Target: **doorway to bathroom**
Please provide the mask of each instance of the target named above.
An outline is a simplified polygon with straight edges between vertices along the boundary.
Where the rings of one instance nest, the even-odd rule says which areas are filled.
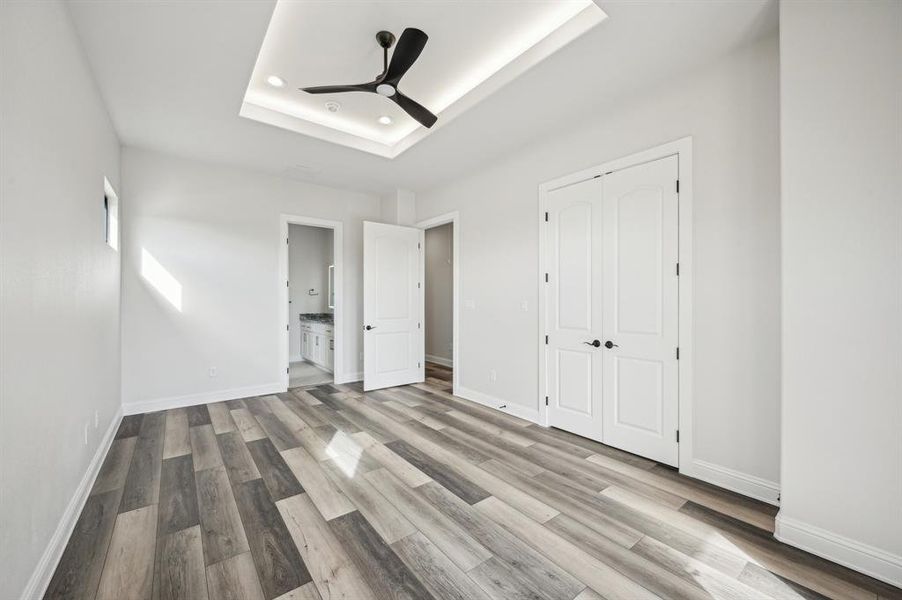
[[[287,337],[285,341],[287,364],[285,375],[287,389],[309,387],[333,383],[340,364],[339,340],[340,256],[340,223],[295,217],[282,216],[285,247],[283,270],[287,309],[286,329]]]

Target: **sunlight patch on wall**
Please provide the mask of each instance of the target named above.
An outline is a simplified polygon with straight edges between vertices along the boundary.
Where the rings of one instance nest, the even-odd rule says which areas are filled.
[[[176,278],[167,270],[144,248],[142,248],[141,255],[141,276],[155,289],[176,309],[181,312],[182,310],[182,286]]]

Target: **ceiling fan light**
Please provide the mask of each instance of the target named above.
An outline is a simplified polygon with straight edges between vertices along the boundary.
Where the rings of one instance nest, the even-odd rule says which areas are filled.
[[[381,116],[377,119],[380,124],[384,125],[388,125],[392,124],[393,121],[391,117],[383,115],[384,116]]]
[[[284,87],[285,81],[281,78],[275,75],[271,75],[267,77],[266,82],[271,86],[279,88]]]
[[[396,89],[392,86],[388,84],[378,84],[376,91],[377,93],[386,97],[391,97],[396,93]]]

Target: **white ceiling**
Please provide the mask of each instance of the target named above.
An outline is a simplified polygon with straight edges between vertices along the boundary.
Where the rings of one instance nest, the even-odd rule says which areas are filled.
[[[506,0],[502,2],[413,2],[406,0],[333,0],[329,2],[299,2],[295,0],[280,0],[276,5],[242,104],[242,116],[383,156],[393,158],[443,126],[469,107],[603,20],[605,14],[590,0]],[[383,68],[383,53],[374,36],[382,28],[400,37],[408,25],[425,31],[430,38],[422,54],[401,82],[400,90],[440,117],[431,129],[424,128],[389,99],[373,94],[349,93],[313,95],[300,91],[299,87],[364,83],[374,80]],[[266,80],[275,74],[285,84],[279,87],[270,86]],[[333,112],[325,107],[326,102],[340,102],[340,109]],[[391,124],[379,124],[380,115],[390,117]]]
[[[776,0],[597,1],[609,18],[502,88],[400,156],[392,160],[240,117],[239,112],[276,0],[219,0],[197,1],[159,0],[97,0],[69,3],[71,13],[122,143],[202,160],[229,164],[340,187],[380,193],[398,187],[420,190],[437,185],[561,129],[573,128],[609,103],[708,62],[777,28]]]

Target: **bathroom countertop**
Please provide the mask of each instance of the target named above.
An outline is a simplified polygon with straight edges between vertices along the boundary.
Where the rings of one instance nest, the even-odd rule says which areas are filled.
[[[302,313],[298,316],[300,321],[308,321],[320,323],[333,324],[333,313]]]

